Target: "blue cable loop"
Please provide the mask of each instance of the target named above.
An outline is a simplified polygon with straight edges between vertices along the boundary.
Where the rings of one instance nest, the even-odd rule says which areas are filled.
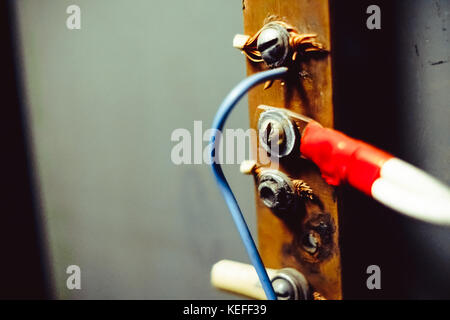
[[[211,138],[211,144],[212,148],[211,152],[212,168],[213,173],[234,221],[249,257],[257,273],[264,291],[268,300],[277,300],[277,297],[253,239],[237,202],[223,173],[218,156],[215,151],[220,144],[220,137],[225,121],[239,100],[253,87],[265,81],[281,77],[287,74],[288,68],[282,67],[261,72],[248,77],[240,82],[225,98],[219,108],[212,123],[213,134]]]

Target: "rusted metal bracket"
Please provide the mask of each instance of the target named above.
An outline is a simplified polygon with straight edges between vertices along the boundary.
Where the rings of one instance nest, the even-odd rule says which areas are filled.
[[[257,194],[258,233],[260,252],[267,267],[276,268],[292,267],[303,273],[313,288],[315,299],[342,299],[341,261],[339,238],[338,198],[334,189],[322,179],[318,170],[310,161],[292,157],[280,158],[280,171],[295,180],[304,182],[313,191],[315,201],[304,201],[302,205],[285,215],[277,215],[263,203]],[[258,105],[268,105],[305,115],[316,120],[326,127],[333,127],[332,78],[331,55],[326,54],[306,59],[297,59],[290,76],[282,83],[277,81],[267,91],[260,86],[251,91],[248,98],[249,104],[250,126],[257,130],[260,111]],[[243,0],[244,34],[254,35],[269,21],[274,18],[294,27],[301,34],[313,34],[318,36],[313,38],[331,52],[330,39],[329,5],[328,0],[309,1],[305,0],[288,1],[282,0]],[[267,65],[246,59],[248,75],[267,69]],[[259,140],[251,142],[259,145]]]

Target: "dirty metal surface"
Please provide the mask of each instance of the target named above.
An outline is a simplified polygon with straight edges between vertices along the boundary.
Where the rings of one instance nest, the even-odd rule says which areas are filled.
[[[301,271],[312,285],[316,298],[342,299],[341,262],[339,238],[338,199],[334,188],[328,185],[321,177],[314,164],[295,156],[280,160],[280,170],[292,178],[304,180],[313,190],[316,199],[309,201],[304,201],[301,206],[282,215],[273,213],[256,195],[259,246],[262,257],[267,267],[272,268],[292,267]],[[249,111],[251,128],[256,129],[258,120],[258,106],[263,104],[286,109],[313,118],[326,127],[333,127],[332,79],[331,55],[327,54],[309,58],[297,63],[299,68],[284,83],[278,80],[266,91],[261,84],[249,93]],[[327,51],[331,51],[330,41],[329,0],[312,1],[304,0],[289,1],[283,0],[243,0],[244,32],[248,35],[253,35],[269,20],[281,20],[296,27],[300,33],[316,33],[318,41],[322,43]],[[268,68],[262,63],[254,63],[247,60],[247,71],[249,75]],[[254,139],[251,143],[259,143]]]

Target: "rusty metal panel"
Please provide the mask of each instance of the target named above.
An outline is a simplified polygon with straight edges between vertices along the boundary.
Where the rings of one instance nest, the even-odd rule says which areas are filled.
[[[260,252],[267,267],[273,268],[292,267],[304,273],[316,293],[315,298],[342,299],[341,262],[339,239],[338,200],[334,187],[330,186],[322,179],[318,170],[311,162],[297,158],[280,161],[280,170],[295,179],[302,179],[311,187],[318,201],[306,201],[301,208],[284,216],[276,215],[262,203],[257,196],[257,205],[258,231]],[[326,54],[299,61],[299,69],[283,82],[277,81],[265,91],[262,84],[249,93],[249,111],[251,128],[256,129],[258,118],[257,107],[262,104],[282,108],[311,117],[327,127],[333,127],[332,77],[331,54]],[[248,35],[254,35],[268,20],[281,20],[297,28],[300,33],[315,33],[319,42],[323,44],[325,49],[330,53],[330,31],[329,4],[327,0],[316,1],[300,0],[293,1],[273,0],[243,0],[244,32]],[[266,69],[264,64],[247,61],[247,71],[249,75]],[[312,237],[317,244],[317,249],[311,248],[308,242]]]

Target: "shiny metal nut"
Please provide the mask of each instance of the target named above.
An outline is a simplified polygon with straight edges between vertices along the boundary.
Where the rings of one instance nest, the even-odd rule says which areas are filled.
[[[282,66],[286,64],[288,55],[290,51],[289,40],[289,33],[286,28],[277,23],[272,22],[267,24],[262,30],[258,37],[257,42],[257,49],[261,54],[262,58],[268,66],[273,68]]]
[[[297,137],[296,130],[291,120],[284,112],[277,110],[269,110],[260,114],[257,127],[258,127],[258,134],[261,147],[263,148],[272,156],[280,158],[289,155],[294,149]]]

